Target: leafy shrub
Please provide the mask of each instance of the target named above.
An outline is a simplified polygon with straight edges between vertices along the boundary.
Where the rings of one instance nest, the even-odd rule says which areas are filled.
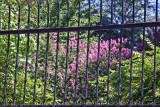
[[[77,35],[73,32],[69,42],[69,47],[67,73],[67,83],[66,85],[67,89],[66,96],[66,100],[68,104],[73,104],[74,102],[76,80],[76,68],[77,46]],[[89,60],[88,73],[88,98],[87,102],[90,104],[94,104],[96,95],[97,71],[98,47],[98,38],[93,36],[90,40],[88,60]],[[109,41],[100,40],[99,59],[99,98],[98,102],[102,104],[102,103],[106,103],[107,95],[108,61]],[[56,54],[57,38],[57,34],[53,32],[50,36],[50,40],[48,58],[47,82],[46,99],[46,104],[52,104],[54,94],[55,82]],[[110,64],[111,69],[110,70],[110,103],[115,104],[117,100],[118,96],[118,85],[119,57],[120,39],[114,40],[111,39]],[[86,69],[87,53],[87,43],[85,39],[79,39],[79,55],[77,73],[77,103],[82,104],[85,100]],[[63,104],[64,96],[65,79],[66,65],[66,56],[67,50],[66,41],[61,40],[61,37],[59,43],[58,56],[58,65],[57,78],[56,89],[57,87],[56,96],[56,104]],[[43,100],[44,80],[46,57],[46,41],[47,36],[40,35],[40,46],[38,58],[37,83],[36,104],[42,104]],[[121,93],[121,103],[126,103],[130,102],[126,100],[129,96],[130,65],[131,51],[130,49],[123,47],[123,45],[127,42],[127,38],[122,38],[122,62]],[[27,74],[26,96],[26,100],[25,104],[32,104],[34,91],[34,87],[35,67],[36,58],[35,54],[36,50],[37,38],[31,37],[30,42],[30,51],[27,69],[28,76]],[[141,86],[142,56],[140,52],[133,52],[133,71],[132,69],[133,75],[133,104],[139,104],[141,91],[140,90]],[[148,63],[153,61],[153,50],[151,51],[146,51],[144,68],[145,72],[144,85],[144,93],[145,99],[144,103],[149,103],[152,101],[150,97],[152,96],[152,87],[153,71],[153,63]],[[22,49],[23,54],[20,57],[20,61],[18,65],[18,71],[17,83],[16,104],[22,104],[23,98],[24,80],[25,66],[26,62],[24,57],[26,52]],[[9,92],[9,89],[13,89],[14,81],[14,75],[9,73],[8,77],[8,81],[7,92],[7,104],[12,104],[12,100],[13,90]],[[159,60],[159,47],[157,47],[157,60]],[[157,75],[159,75],[158,70],[159,72],[159,63],[157,63]],[[156,99],[160,96],[156,93]],[[153,48],[152,43],[148,44]],[[159,80],[157,77],[157,85]],[[3,91],[1,91],[1,95],[3,95]],[[2,76],[4,77],[4,71]],[[0,83],[4,83],[4,79],[3,81]],[[1,88],[3,89],[3,84]],[[158,93],[158,87],[157,90]],[[3,98],[3,96],[0,97]]]
[[[77,46],[77,37],[74,32],[73,34],[69,41],[69,49],[68,66],[67,71],[68,69],[67,76],[67,103],[73,103],[75,94],[75,88],[76,70],[76,66]],[[77,78],[77,98],[78,103],[80,103],[84,102],[85,96],[86,71],[87,51],[87,43],[85,43],[85,40],[79,39],[79,57],[78,61]],[[64,93],[65,82],[66,62],[66,44],[62,42],[59,42],[58,64],[57,81],[57,91],[56,100],[57,104],[61,104],[63,103]],[[54,32],[51,36],[50,40],[50,44],[49,46],[50,48],[49,53],[48,68],[48,72],[47,79],[48,83],[47,86],[49,90],[53,92],[54,88],[55,74],[55,70],[56,64],[55,66],[56,54],[57,36]],[[98,54],[97,56],[98,50],[98,44],[97,37],[94,37],[90,39],[89,57],[88,78],[89,76],[88,81],[94,81],[96,80],[97,64]],[[108,57],[108,53],[109,41],[102,41],[104,40],[100,41],[100,49],[99,58],[100,62],[99,65],[99,69],[100,75],[107,75]],[[111,64],[111,68],[115,70],[119,68],[115,62],[119,60],[119,51],[120,41],[119,39],[117,40],[111,40],[111,60],[110,58]],[[37,78],[42,80],[43,82],[44,80],[45,64],[45,53],[46,53],[44,49],[45,45],[41,45],[41,49],[39,50],[38,65],[38,69],[37,74],[38,74]],[[33,52],[32,56],[33,60],[29,64],[27,68],[28,73],[34,80],[34,75],[35,65],[34,65],[36,58],[36,57]],[[122,60],[130,59],[131,55],[131,50],[127,48],[122,48]],[[93,95],[92,89],[88,89],[88,95],[90,95],[90,103],[94,103],[91,101],[96,98],[92,97],[92,93]],[[122,38],[122,42],[124,45],[127,41],[128,40]],[[20,65],[25,67],[25,62]],[[87,85],[91,88],[91,83]],[[43,36],[40,37],[43,38]]]

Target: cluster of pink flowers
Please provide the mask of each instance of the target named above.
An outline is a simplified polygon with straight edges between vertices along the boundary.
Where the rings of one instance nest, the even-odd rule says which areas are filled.
[[[69,57],[67,79],[68,80],[67,85],[67,89],[72,90],[75,88],[76,69],[76,65],[77,47],[77,40],[74,33],[73,34],[74,37],[71,37],[69,41]],[[79,57],[78,61],[77,78],[78,78],[77,83],[77,89],[85,88],[86,70],[87,52],[87,43],[86,43],[81,39],[79,39]],[[97,66],[96,65],[98,57],[97,52],[98,54],[98,40],[97,42],[91,43],[89,49],[89,56],[88,58],[89,62],[89,66],[93,66],[91,67],[93,68],[89,67],[88,75],[89,75],[88,81],[93,80],[97,77],[96,76],[95,71]],[[104,72],[106,72],[108,59],[109,47],[109,41],[105,41],[104,40],[100,41],[100,54],[99,52],[100,67],[104,68]],[[62,43],[58,43],[60,44],[59,58],[61,58],[61,60],[59,60],[59,63],[58,72],[61,72],[61,75],[58,75],[60,83],[64,86],[65,70],[65,66],[61,66],[64,65],[66,60],[65,61],[64,57],[66,54],[66,44]],[[118,61],[119,57],[119,51],[120,43],[120,39],[116,40],[112,40],[111,38],[111,56],[110,54],[111,68],[115,69],[116,64],[113,62]],[[122,60],[125,60],[130,58],[131,56],[131,50],[127,48],[123,48],[123,44],[127,42],[127,38],[122,38]],[[57,37],[56,36],[52,36],[53,38],[54,39],[50,41],[54,41],[54,46],[52,50],[52,55],[55,56],[56,52],[56,48],[55,50],[56,45],[56,41],[55,41]],[[62,94],[64,93],[63,86],[62,88]],[[71,96],[70,94],[69,98]]]
[[[74,90],[76,81],[75,79],[76,73],[76,67],[77,47],[77,40],[75,36],[75,33],[73,33],[73,37],[70,38],[69,43],[69,57],[68,61],[67,78],[67,89],[71,91],[68,92],[69,96],[66,97],[70,98],[74,92],[70,90]],[[79,91],[82,87],[83,90],[85,88],[86,74],[87,51],[87,43],[86,43],[81,39],[79,39],[79,56],[78,60],[77,77],[77,88]],[[59,53],[58,58],[59,56],[58,63],[58,72],[57,77],[58,75],[58,81],[57,86],[58,84],[61,90],[60,96],[64,94],[64,86],[66,67],[65,65],[66,61],[66,43],[59,43]],[[90,43],[88,60],[89,60],[88,77],[88,81],[91,81],[96,79],[96,71],[98,55],[98,40],[96,43],[94,39],[93,42],[94,43]],[[99,54],[100,66],[102,70],[103,68],[105,73],[106,72],[108,60],[109,46],[109,41],[105,41],[103,40],[101,41],[100,42],[100,49]],[[119,51],[120,43],[120,39],[116,40],[112,40],[111,38],[111,49],[110,53],[111,69],[114,68],[115,68],[116,64],[113,62],[118,61],[119,57]],[[48,81],[52,81],[52,83],[53,83],[55,76],[55,62],[50,60],[48,62],[48,73],[49,73],[48,77]],[[57,37],[55,33],[52,34],[52,39],[50,40],[51,44],[50,51],[49,51],[52,56],[48,56],[56,58],[56,53]],[[131,56],[131,50],[127,48],[123,48],[123,44],[122,47],[122,60],[125,60],[130,58]],[[39,68],[40,71],[44,71],[45,65],[46,64],[38,64],[40,65]],[[126,43],[127,42],[127,38],[122,38],[122,44]],[[35,57],[34,55],[33,60],[36,60],[36,56]],[[42,60],[43,58],[44,57],[39,58]],[[31,65],[28,69],[30,69]]]

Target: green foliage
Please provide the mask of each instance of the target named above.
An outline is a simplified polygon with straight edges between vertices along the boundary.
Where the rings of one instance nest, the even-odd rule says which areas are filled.
[[[19,72],[17,77],[16,92],[16,97],[15,101],[16,105],[21,105],[23,103],[24,87],[24,70],[23,72]],[[26,91],[25,104],[28,105],[32,105],[33,103],[34,86],[34,79],[31,79],[30,76],[27,76]],[[8,77],[7,90],[6,105],[12,105],[13,103],[14,81],[13,77],[15,76],[8,76]],[[43,80],[37,79],[36,90],[36,100],[35,104],[38,105],[42,104],[43,102],[44,83],[41,81]],[[47,97],[46,101],[47,100],[46,104],[51,104],[53,97],[53,92],[48,89],[47,89],[46,93]],[[1,90],[0,93],[0,105],[2,105],[3,97],[3,90]],[[4,84],[1,83],[4,83],[4,79],[3,82],[1,79],[0,84],[1,82],[0,88],[3,89]],[[3,78],[1,74],[0,77],[1,78]]]
[[[153,98],[153,82],[154,60],[154,51],[145,51],[146,55],[144,57],[144,104],[152,104]],[[132,64],[132,104],[141,104],[141,91],[142,73],[142,53],[135,53],[134,51],[134,55]],[[119,103],[124,104],[129,104],[130,80],[130,70],[131,72],[130,63],[130,59],[127,60],[123,61],[122,60],[121,73],[121,89],[120,87],[121,93],[121,98],[120,96],[121,102]],[[114,104],[117,103],[118,99],[118,89],[119,73],[119,69],[117,70],[112,70],[111,68],[110,73],[111,71],[110,78],[110,83],[109,96],[110,104]],[[158,47],[157,46],[156,57],[156,94],[155,92],[156,99],[156,104],[160,103],[159,100],[160,95],[159,92],[160,91],[158,87],[160,83],[160,79],[158,78],[160,75],[160,62],[159,64],[160,56],[160,48]],[[99,99],[99,102],[104,103],[106,103],[105,102],[107,98],[106,96],[107,94],[107,78],[109,77],[104,75],[99,77],[99,86],[100,90],[102,89],[103,91],[100,91],[100,98],[101,98],[101,94],[104,93],[104,97],[102,97],[104,100]],[[94,81],[90,82],[93,83],[93,82]],[[95,87],[95,85],[92,86]],[[118,62],[117,63],[118,65]]]

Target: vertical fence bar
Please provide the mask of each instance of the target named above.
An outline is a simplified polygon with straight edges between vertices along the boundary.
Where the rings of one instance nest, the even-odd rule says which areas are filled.
[[[2,30],[2,20],[1,22],[2,18],[2,14],[1,16],[2,12],[2,7],[0,7],[0,30]],[[2,2],[0,2],[0,5],[2,5]]]
[[[121,98],[120,94],[120,90],[121,86],[120,87],[121,77],[121,61],[122,51],[121,53],[122,47],[122,38],[123,30],[121,27],[120,37],[120,41],[119,54],[119,75],[118,88],[118,106],[120,106],[120,96]],[[124,0],[122,0],[122,20],[121,24],[125,23],[124,22]]]
[[[35,105],[36,92],[36,88],[37,76],[38,60],[38,56],[39,46],[39,33],[37,33],[37,45],[36,58],[35,71],[35,75],[34,88],[33,102],[33,105]],[[37,29],[39,29],[39,25],[40,15],[40,5],[39,0],[36,0],[38,5],[38,16],[37,21],[38,19],[37,24]]]
[[[154,83],[153,84],[153,104],[155,107],[155,99],[156,101],[155,97],[156,83],[156,45],[157,31],[157,26],[155,26],[155,30],[154,41],[154,66],[153,77],[154,75],[153,79]],[[158,0],[156,0],[156,16],[155,14],[156,18],[155,20],[157,23],[158,19]]]
[[[19,44],[20,34],[18,34],[17,45],[17,49],[16,60],[16,64],[15,71],[16,69],[15,74],[14,88],[13,99],[13,105],[15,105],[16,89],[17,77],[18,64],[18,60],[19,48]],[[19,9],[18,18],[18,31],[20,28],[20,17],[21,9],[20,4],[18,0],[16,0],[16,1],[18,5],[18,11]]]
[[[69,44],[69,32],[68,30],[67,39],[67,47],[66,60],[66,65],[65,78],[65,83],[64,92],[65,90],[64,97],[64,106],[66,104],[66,100],[67,88],[67,77],[68,63],[68,58]],[[69,27],[69,0],[67,0],[67,27]]]
[[[108,59],[108,74],[107,87],[107,107],[108,107],[109,103],[109,88],[110,76],[109,78],[110,74],[110,57],[111,45],[111,41],[112,29],[110,29],[109,40],[109,46]],[[113,0],[111,0],[111,24],[113,24]]]
[[[129,102],[129,106],[131,107],[132,99],[132,69],[133,61],[132,63],[133,60],[133,56],[132,58],[133,54],[133,46],[134,48],[133,44],[134,40],[133,42],[134,30],[134,28],[132,28],[131,41],[131,56],[130,69],[130,89]],[[133,17],[132,15],[133,22],[134,24],[134,22],[135,18],[134,20],[135,16],[134,13],[135,15],[135,0],[133,0]]]
[[[142,59],[142,76],[141,89],[141,106],[143,106],[143,102],[144,92],[143,87],[144,89],[144,59],[145,45],[145,27],[143,27],[143,46]],[[146,0],[144,0],[144,22],[146,22]]]
[[[45,71],[45,76],[44,89],[43,103],[43,105],[45,105],[46,95],[46,89],[47,75],[48,62],[48,58],[49,44],[49,32],[47,32],[47,43],[46,54],[46,58]],[[46,0],[47,4],[47,9],[48,7],[47,14],[47,28],[49,28],[49,14],[50,16],[49,8],[50,10],[49,2],[50,1]]]
[[[8,69],[9,55],[10,39],[10,34],[8,34],[8,41],[7,54],[6,67],[5,77],[4,90],[3,103],[4,106],[6,103],[6,93],[7,81]],[[10,22],[11,18],[10,20],[11,16],[11,7],[9,2],[7,1],[9,0],[6,0],[6,2],[9,8],[9,15],[8,19],[9,17],[8,24],[8,30],[10,30]]]
[[[55,71],[55,77],[54,90],[54,105],[55,107],[56,99],[56,89],[57,77],[58,63],[58,57],[59,43],[59,32],[57,32],[57,41],[56,54],[56,58]],[[58,8],[57,22],[57,28],[59,28],[59,17],[60,7],[59,0],[57,0]]]
[[[90,36],[90,30],[88,30],[88,34],[87,45],[87,55],[86,68],[86,79],[85,92],[85,107],[87,105],[88,93],[88,73],[89,59],[89,48],[90,44],[89,40]],[[90,19],[91,11],[90,0],[88,0],[89,5],[89,9],[88,22],[88,26],[90,26]]]
[[[96,105],[98,105],[98,92],[99,80],[98,82],[99,74],[99,60],[100,46],[100,40],[101,32],[100,30],[98,41],[98,47],[97,60],[97,74],[96,87]],[[100,24],[102,27],[102,0],[100,0]]]
[[[76,64],[76,72],[75,85],[75,96],[74,105],[76,105],[77,101],[77,83],[78,69],[78,65],[79,51],[79,37],[80,31],[78,31],[78,35],[77,46],[77,51]],[[80,4],[81,0],[78,0],[79,7],[78,10],[79,10],[78,17],[78,27],[80,27],[80,20],[81,6],[81,2]]]
[[[26,87],[27,77],[27,73],[28,59],[29,45],[29,34],[28,32],[27,39],[27,49],[26,56],[26,60],[25,64],[26,62],[25,69],[25,75],[24,86],[24,90],[23,101],[23,105],[25,105],[25,101]],[[30,27],[30,23],[29,25],[30,21],[30,5],[28,0],[26,0],[26,1],[28,5],[28,25],[27,29],[31,28]]]

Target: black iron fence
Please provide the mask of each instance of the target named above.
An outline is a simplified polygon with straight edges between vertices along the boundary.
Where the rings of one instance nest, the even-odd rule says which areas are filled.
[[[59,27],[60,15],[60,0],[55,1],[57,6],[57,17],[55,23],[57,23],[57,28],[50,28],[50,15],[51,13],[49,0],[46,0],[47,28],[40,28],[40,0],[36,0],[37,6],[37,28],[30,29],[31,9],[31,1],[27,0],[22,2],[26,2],[28,7],[28,22],[27,29],[20,29],[21,17],[21,5],[20,1],[16,0],[18,7],[18,24],[18,29],[14,30],[10,30],[12,17],[11,12],[11,1],[5,0],[4,3],[8,5],[8,30],[1,30],[0,32],[2,45],[4,43],[3,39],[6,37],[7,44],[5,44],[7,49],[6,54],[6,59],[4,58],[6,62],[5,67],[1,63],[1,90],[3,90],[3,95],[1,95],[0,107],[11,105],[14,106],[16,105],[45,106],[105,106],[109,107],[120,106],[159,106],[155,101],[159,99],[158,93],[156,97],[156,84],[159,84],[156,75],[156,67],[158,76],[159,65],[156,64],[160,62],[156,56],[157,50],[156,49],[159,44],[157,43],[158,37],[157,30],[160,25],[158,21],[158,0],[155,0],[155,22],[146,22],[146,14],[147,0],[143,0],[144,6],[144,22],[139,23],[135,23],[135,0],[132,0],[132,23],[124,23],[124,0],[121,0],[121,24],[114,24],[113,19],[113,6],[114,0],[110,0],[110,16],[111,21],[109,25],[102,25],[103,11],[103,0],[98,1],[100,9],[99,25],[91,26],[91,1],[89,0],[84,1],[88,3],[88,26],[85,27],[80,25],[81,17],[81,0],[78,0],[78,26],[70,27],[70,5],[73,1],[66,0],[67,10],[67,27]],[[153,45],[152,53],[147,53],[154,59],[149,63],[153,63],[152,65],[151,74],[147,74],[144,76],[147,64],[144,62],[147,54],[146,50],[146,27],[154,29],[153,36],[153,42],[149,42]],[[137,47],[134,44],[135,33],[134,32],[136,28],[143,28],[142,37],[141,51],[136,54],[142,54],[135,58],[136,55],[133,53]],[[124,58],[123,42],[125,41],[123,38],[123,31],[127,28],[131,30],[129,46],[130,44],[130,48],[126,48],[127,55],[131,55]],[[119,29],[119,39],[118,43],[118,52],[114,59],[115,51],[113,51],[113,39],[111,39],[115,29]],[[94,31],[98,32],[97,41],[97,48],[95,48],[97,55],[93,55],[91,59],[89,55],[95,51],[90,52],[92,44],[91,35]],[[34,69],[29,67],[32,62],[30,62],[29,57],[33,55],[29,54],[31,48],[36,46],[35,50],[36,54],[34,58],[35,60],[34,73],[29,73],[30,69]],[[141,78],[139,91],[132,96],[137,90],[131,90],[137,86],[132,87],[133,78],[137,80]],[[71,43],[71,32],[77,32],[77,36],[73,40],[76,48],[70,48],[73,43]],[[81,41],[80,35],[84,33],[89,34],[84,39],[86,44],[80,47]],[[107,51],[105,55],[103,54],[107,60],[103,61],[102,54],[103,49],[101,49],[103,41]],[[109,31],[108,35],[109,39],[104,41],[101,38],[104,31]],[[24,68],[24,72],[20,72],[22,63],[21,59],[24,59],[24,50],[26,50]],[[117,81],[111,87],[117,91],[110,94],[110,83],[115,80]],[[136,59],[140,59],[141,67],[140,73],[138,71],[138,66],[136,66]],[[11,40],[15,36],[16,47],[12,50]],[[43,58],[39,59],[42,54],[41,49],[45,47],[44,61],[42,63]],[[50,44],[55,43],[52,55],[50,55]],[[85,75],[81,76],[79,73],[83,72],[80,69],[85,62],[84,70]],[[23,85],[23,90],[19,89],[20,79],[24,80],[21,86]],[[82,51],[85,51],[85,58],[80,62],[79,58],[82,58]],[[49,74],[53,75],[53,81],[48,83],[46,82],[51,80]],[[60,43],[66,43],[65,48],[61,48]],[[14,63],[10,69],[9,65],[15,57]],[[58,69],[63,70],[64,79],[60,76],[62,75]],[[144,104],[144,97],[151,100]],[[109,103],[110,99],[114,100],[114,98],[118,99],[113,103]],[[152,96],[145,97],[147,93],[153,93]],[[145,90],[145,86],[150,88],[151,92]],[[122,89],[122,93],[120,89],[128,86],[128,90]],[[34,37],[36,38],[34,43],[30,40]],[[71,81],[72,90],[70,90],[69,83]],[[106,63],[104,67],[100,67],[102,63]],[[54,103],[46,104],[46,100]],[[69,72],[74,74],[71,79]],[[44,68],[39,66],[44,62]],[[128,70],[123,68],[125,65],[129,68]],[[38,73],[44,69],[44,74]],[[117,71],[117,77],[112,75]],[[41,102],[35,102],[40,97]],[[47,35],[42,39],[41,34]],[[50,70],[50,65],[54,66],[54,68]],[[26,98],[30,93],[32,97]],[[27,37],[20,36],[24,33]],[[51,34],[54,39],[50,42],[51,38]],[[60,87],[65,91],[60,92]],[[55,59],[49,59],[53,55]],[[33,87],[32,91],[27,88]],[[69,67],[74,68],[72,72]],[[137,75],[141,74],[141,77],[134,76]],[[146,79],[147,75],[152,77]],[[96,59],[92,66],[93,59]],[[66,41],[62,42],[62,37]],[[72,53],[76,56],[72,58]],[[54,74],[50,71],[54,69]],[[52,88],[48,92],[48,87]],[[51,90],[52,95],[48,94]],[[123,95],[124,90],[127,94]],[[43,42],[47,44],[42,46]],[[117,60],[114,63],[112,59]],[[128,78],[122,75],[128,75]],[[53,61],[52,65],[49,60]],[[81,50],[85,46],[85,50]],[[123,63],[125,59],[127,63]],[[72,66],[70,62],[74,62]],[[59,63],[63,65],[59,67]],[[89,72],[93,72],[90,76]],[[121,79],[125,79],[126,83]],[[153,81],[151,85],[149,81]],[[12,85],[13,89],[9,89]],[[21,74],[24,74],[21,79]],[[113,76],[110,80],[110,75]],[[42,93],[42,96],[37,93]],[[60,51],[65,54],[59,53]],[[132,72],[135,67],[134,73]],[[74,90],[73,94],[70,93]],[[95,42],[94,38],[92,42]],[[20,45],[26,45],[23,47]],[[149,86],[145,85],[149,83]],[[9,94],[10,91],[13,94]],[[49,99],[48,96],[52,96]],[[121,98],[123,101],[121,104]],[[87,79],[90,77],[91,80]],[[103,99],[100,100],[101,96]],[[125,102],[124,97],[127,101]],[[5,53],[4,51],[0,53]],[[15,52],[16,54],[12,56]],[[123,84],[123,87],[120,85]],[[26,96],[27,89],[28,91]]]

